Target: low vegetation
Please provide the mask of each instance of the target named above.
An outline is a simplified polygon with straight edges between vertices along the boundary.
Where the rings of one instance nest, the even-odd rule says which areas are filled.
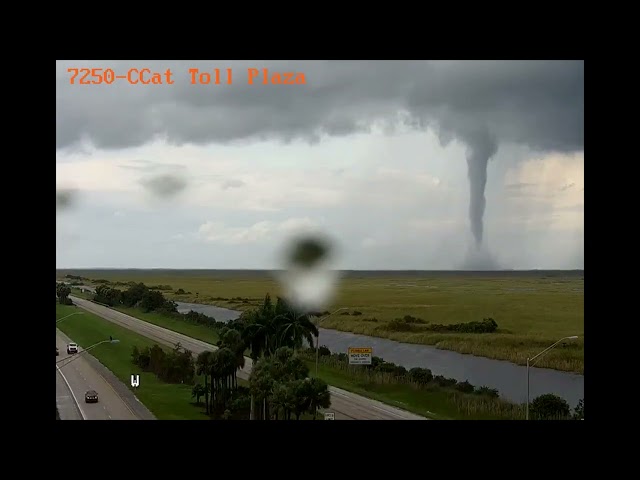
[[[176,305],[139,283],[124,290],[102,286],[95,299],[110,301],[115,308],[126,308],[135,316],[142,317],[153,315],[199,330],[190,336],[204,340],[202,332],[215,333],[219,350],[198,358],[196,372],[205,382],[196,384],[184,378],[179,381],[192,386],[192,393],[198,404],[203,397],[205,413],[214,418],[245,418],[248,394],[253,397],[255,418],[266,419],[288,418],[327,407],[319,400],[328,383],[432,418],[471,419],[522,419],[525,414],[524,406],[505,401],[496,390],[434,375],[429,369],[417,368],[407,369],[374,356],[372,366],[350,366],[346,354],[332,354],[326,346],[320,348],[320,366],[318,379],[308,377],[309,368],[315,360],[315,350],[304,347],[312,344],[318,332],[309,316],[297,314],[281,297],[274,305],[268,294],[259,307],[245,312],[239,319],[226,324],[194,311],[181,315],[174,310]],[[247,390],[237,385],[236,373],[243,365],[245,353],[251,357],[255,366]],[[480,322],[457,325],[451,328],[473,330],[484,335],[483,330],[498,328],[493,318]],[[167,379],[168,372],[181,370],[157,360],[153,371],[159,379]],[[135,350],[133,359],[143,369],[149,368],[151,353]],[[428,325],[423,319],[407,316],[397,321],[414,325]],[[304,369],[291,366],[281,367],[287,354],[290,362],[304,364]],[[175,351],[171,354],[177,363],[180,355],[188,355]],[[562,410],[556,417],[569,418]],[[235,362],[233,371],[230,364],[233,358]],[[537,411],[532,406],[529,413]],[[544,418],[536,413],[536,418]]]
[[[386,338],[401,342],[432,345],[438,348],[513,362],[525,366],[527,357],[532,357],[561,337],[584,334],[584,272],[539,272],[422,272],[412,273],[366,272],[348,272],[342,280],[335,304],[329,311],[348,306],[349,310],[323,320],[323,327]],[[163,292],[168,299],[196,303],[211,304],[243,311],[259,307],[266,292],[282,295],[279,284],[269,272],[195,271],[112,270],[108,271],[58,271],[59,278],[66,276],[82,277],[82,282],[89,283],[94,278],[114,287],[126,288],[133,282],[142,282],[148,285],[171,287]],[[584,343],[581,339],[549,352],[536,366],[580,373],[584,372]],[[500,327],[482,335],[434,327],[479,322],[484,318],[493,318]],[[407,326],[395,320],[407,316],[422,319],[427,323]],[[429,324],[432,328],[420,328]]]

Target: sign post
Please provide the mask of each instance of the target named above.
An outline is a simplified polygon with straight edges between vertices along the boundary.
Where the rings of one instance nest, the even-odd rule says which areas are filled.
[[[372,347],[349,347],[348,349],[349,365],[372,365]]]

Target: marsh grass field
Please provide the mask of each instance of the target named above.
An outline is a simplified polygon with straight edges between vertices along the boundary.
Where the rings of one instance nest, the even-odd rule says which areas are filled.
[[[536,366],[580,373],[584,372],[584,271],[422,272],[378,272],[350,271],[343,274],[335,300],[327,310],[347,309],[321,321],[322,327],[391,339],[402,342],[431,345],[443,349],[508,361],[523,365],[527,357],[533,356],[563,336],[579,335],[579,339],[546,354]],[[183,270],[57,270],[58,280],[70,274],[89,279],[113,282],[142,282],[149,286],[157,286],[167,297],[177,301],[207,304],[238,310],[245,310],[257,306],[267,292],[274,297],[283,293],[272,271]],[[494,318],[499,328],[495,333],[438,333],[429,331],[430,325],[480,321],[484,318]],[[399,332],[391,320],[410,316],[423,320],[406,323]],[[185,293],[176,293],[181,288]]]

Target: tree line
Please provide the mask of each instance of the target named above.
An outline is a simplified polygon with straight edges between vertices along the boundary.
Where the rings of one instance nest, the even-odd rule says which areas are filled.
[[[157,311],[155,312],[177,313],[177,307],[175,303],[165,298],[163,294],[159,291],[151,289],[142,283],[138,283],[130,286],[126,290],[122,290],[104,285],[100,285],[96,288],[94,296],[94,301],[113,307],[117,306],[132,307],[136,307],[141,309],[146,312]]]

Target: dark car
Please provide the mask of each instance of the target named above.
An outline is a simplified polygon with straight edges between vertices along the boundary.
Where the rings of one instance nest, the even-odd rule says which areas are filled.
[[[98,396],[97,392],[93,390],[90,390],[85,393],[85,403],[97,403],[98,401]]]
[[[59,350],[57,346],[56,349],[56,356],[59,356]]]

